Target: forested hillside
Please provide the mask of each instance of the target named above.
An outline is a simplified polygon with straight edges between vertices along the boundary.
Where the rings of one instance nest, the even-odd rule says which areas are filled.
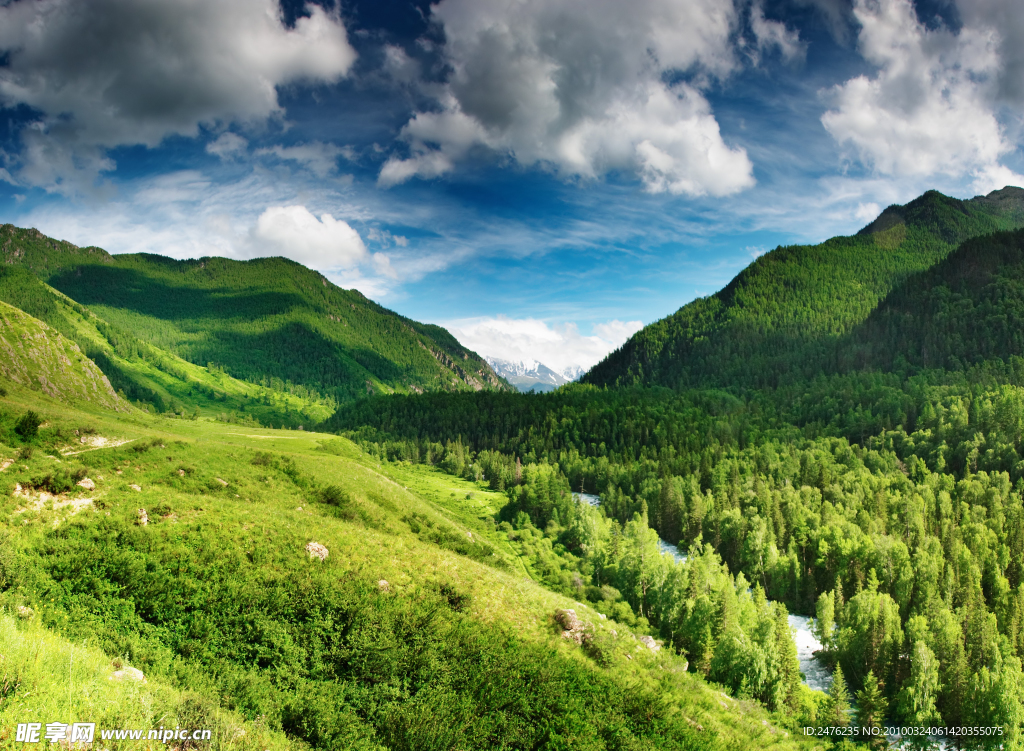
[[[523,540],[549,585],[603,606],[609,585],[672,647],[689,657],[690,669],[772,708],[786,706],[784,674],[773,669],[763,629],[745,608],[738,582],[796,612],[815,616],[824,659],[858,701],[856,721],[911,726],[998,727],[1004,735],[955,740],[963,748],[1022,748],[1024,737],[1024,365],[1021,339],[1024,231],[964,236],[1020,221],[1018,189],[1006,189],[981,200],[957,202],[934,193],[887,211],[860,235],[804,249],[782,249],[757,262],[718,296],[692,305],[646,332],[688,331],[686,339],[666,337],[655,357],[631,364],[616,389],[574,384],[549,395],[480,394],[392,397],[343,406],[328,424],[385,460],[432,464],[456,475],[483,479],[509,499],[502,513],[510,539]],[[689,551],[685,591],[673,566],[657,555],[654,534]],[[840,725],[851,720],[835,708],[846,700],[838,693],[816,707],[819,723]],[[639,343],[655,341],[642,334],[590,374],[593,380]],[[568,489],[600,495],[599,510],[569,500]],[[621,385],[634,383],[671,382],[675,388]],[[740,580],[715,579],[718,566]],[[917,738],[910,744],[926,748],[937,739]],[[690,381],[721,388],[679,388]]]
[[[978,238],[967,242],[931,269],[913,276],[894,290],[865,321],[838,345],[834,367],[839,370],[866,368],[885,370],[928,369],[960,370],[982,362],[1024,355],[1024,232],[1017,231]]]
[[[446,330],[400,317],[353,290],[341,290],[318,273],[280,257],[241,262],[218,258],[178,261],[154,255],[110,255],[96,248],[81,248],[45,237],[36,231],[6,225],[0,229],[0,250],[6,263],[20,265],[118,329],[201,367],[209,363],[237,378],[274,388],[293,383],[340,402],[376,393],[509,388],[479,356],[461,346]]]
[[[835,237],[819,245],[781,247],[758,258],[719,293],[689,303],[674,314],[644,328],[581,379],[597,385],[661,385],[673,387],[716,386],[774,387],[797,373],[809,377],[821,370],[837,339],[865,320],[882,298],[911,275],[931,267],[968,238],[1024,226],[1024,189],[1006,188],[965,202],[931,191],[904,206],[893,206],[854,237]]]
[[[117,394],[143,410],[194,418],[204,415],[233,422],[294,427],[319,421],[336,409],[338,402],[300,384],[286,383],[254,384],[233,378],[215,365],[195,365],[148,343],[121,328],[109,324],[87,308],[45,285],[22,266],[0,266],[0,300],[19,309],[74,343],[90,361],[89,367],[98,366]]]

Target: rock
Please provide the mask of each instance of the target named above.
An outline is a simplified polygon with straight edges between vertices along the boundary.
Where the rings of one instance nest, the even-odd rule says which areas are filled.
[[[390,591],[390,585],[386,580],[382,579],[378,581],[378,588],[382,591],[386,592]]]
[[[327,547],[317,542],[311,542],[306,545],[305,549],[309,554],[310,558],[316,558],[322,561],[326,560],[329,554]]]
[[[137,513],[138,515],[138,524],[142,526],[148,525],[148,516],[146,511],[144,508],[140,508]]]
[[[560,609],[555,611],[553,618],[556,623],[562,627],[562,637],[566,639],[582,645],[587,636],[585,624],[577,617],[575,611],[571,609]]]
[[[87,490],[94,490],[96,486],[94,481],[87,477],[77,483],[78,486],[83,488]]]
[[[217,477],[213,478],[223,486],[226,487],[229,483],[225,480],[221,478]]]
[[[114,680],[122,681],[126,679],[133,680],[145,683],[145,677],[142,671],[133,667],[125,667],[114,672],[111,677]]]
[[[599,618],[602,620],[606,620],[606,616],[604,614],[598,613]]]
[[[131,484],[129,487],[134,490],[138,492],[141,492],[142,490],[141,486],[140,486],[136,484]]]
[[[647,646],[652,652],[657,653],[661,647],[652,637],[647,635],[642,635],[644,636],[639,637],[639,641],[643,644]]]
[[[19,605],[17,608],[17,613],[20,618],[25,619],[29,619],[33,617],[34,613],[33,609],[29,607]]]
[[[184,469],[180,469],[180,467],[177,471],[178,475],[182,477],[186,474]]]
[[[570,631],[583,629],[582,623],[578,618],[574,610],[570,609],[560,609],[555,611],[554,620],[566,630]]]

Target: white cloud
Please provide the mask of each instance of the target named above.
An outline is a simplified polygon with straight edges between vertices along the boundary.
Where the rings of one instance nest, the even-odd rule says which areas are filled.
[[[879,204],[873,202],[859,203],[854,213],[856,219],[867,224],[875,220],[881,212]]]
[[[256,122],[281,114],[276,87],[293,82],[333,82],[347,74],[356,56],[339,16],[316,5],[307,6],[308,17],[299,18],[291,29],[285,26],[277,0],[96,0],[86,3],[69,0],[16,0],[0,5],[0,54],[7,54],[7,64],[0,69],[0,103],[6,106],[26,105],[44,114],[38,124],[22,132],[25,142],[18,176],[27,182],[53,190],[72,191],[114,167],[102,154],[109,147],[139,144],[154,147],[169,135],[197,136],[200,127],[235,122]],[[74,171],[85,175],[75,183]]]
[[[568,322],[552,326],[541,320],[531,318],[517,319],[501,316],[449,322],[443,325],[465,346],[482,355],[513,361],[538,361],[558,371],[576,365],[589,369],[644,325],[639,321],[625,322],[614,320],[594,325],[592,336],[583,336],[574,322]]]
[[[755,65],[759,58],[760,54],[777,48],[785,61],[792,61],[805,58],[806,53],[806,44],[800,41],[798,32],[794,29],[788,29],[783,22],[766,19],[761,0],[754,0],[751,9],[751,27],[755,37],[757,54],[755,58]]]
[[[999,159],[1013,149],[996,116],[996,82],[1000,69],[999,30],[991,26],[963,26],[957,34],[944,27],[928,29],[919,22],[910,0],[855,0],[854,13],[861,26],[858,46],[865,59],[879,69],[873,77],[861,75],[833,88],[834,107],[822,116],[823,125],[840,144],[848,144],[859,159],[880,174],[892,176],[974,175],[980,183],[992,183],[987,178],[1000,174]]]
[[[208,143],[205,150],[209,153],[219,157],[224,160],[229,160],[245,154],[248,146],[248,141],[244,138],[232,132],[225,132],[212,142]]]
[[[437,97],[437,110],[417,113],[400,132],[409,147],[409,158],[391,157],[380,172],[379,183],[386,187],[415,177],[432,178],[448,173],[475,148],[507,155],[522,165],[544,165],[566,178],[594,179],[614,170],[637,175],[651,192],[727,195],[753,186],[752,166],[744,149],[726,144],[701,88],[702,83],[727,75],[738,66],[731,41],[739,20],[735,5],[717,0],[639,0],[630,4],[614,0],[443,0],[431,10],[445,33],[444,57],[453,72]],[[782,26],[758,16],[762,45],[782,47],[784,55],[795,43]],[[391,53],[387,65],[408,78],[410,68],[403,56]],[[690,83],[665,83],[672,72],[691,72]]]
[[[259,255],[280,255],[288,257],[314,269],[350,269],[370,260],[370,256],[359,234],[346,221],[336,220],[331,214],[323,214],[319,220],[303,205],[270,206],[258,218],[252,232],[253,243]]]
[[[318,177],[323,178],[337,171],[337,161],[340,156],[350,161],[354,160],[355,156],[351,147],[339,147],[333,144],[314,141],[293,146],[284,147],[279,145],[267,148],[260,149],[255,153],[260,156],[272,155],[282,160],[295,162],[301,165]]]

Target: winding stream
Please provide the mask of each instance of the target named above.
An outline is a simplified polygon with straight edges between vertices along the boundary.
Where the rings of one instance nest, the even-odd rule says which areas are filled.
[[[832,682],[832,677],[821,660],[814,656],[814,652],[822,647],[811,629],[811,625],[814,619],[810,617],[790,614],[787,620],[793,630],[801,672],[804,678],[804,683],[812,689],[827,692]],[[684,562],[688,557],[679,551],[678,547],[659,538],[658,543],[661,552],[672,556],[675,561]],[[574,492],[574,498],[595,507],[600,504],[600,495]]]
[[[787,620],[793,632],[803,683],[812,689],[827,693],[832,683],[832,676],[821,659],[815,656],[814,652],[821,649],[821,645],[811,629],[814,620],[813,617],[790,614]],[[679,551],[677,546],[670,544],[659,538],[658,543],[661,552],[672,556],[675,561],[684,562],[688,557]],[[600,504],[600,495],[581,493],[573,493],[574,498],[595,507]],[[937,751],[944,751],[949,747],[943,738],[933,738]],[[901,748],[901,739],[897,736],[888,736],[890,748]],[[851,695],[851,706],[855,708],[855,701]]]

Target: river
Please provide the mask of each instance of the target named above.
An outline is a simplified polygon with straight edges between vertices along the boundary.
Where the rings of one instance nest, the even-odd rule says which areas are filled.
[[[814,635],[811,629],[814,618],[790,614],[788,618],[789,624],[793,630],[801,672],[804,677],[804,683],[812,689],[827,692],[833,678],[821,660],[812,654],[821,648],[821,644]],[[659,538],[658,542],[661,552],[672,556],[675,561],[684,562],[688,556],[679,552],[678,547]],[[575,499],[593,506],[598,506],[600,502],[600,495],[574,492]]]

